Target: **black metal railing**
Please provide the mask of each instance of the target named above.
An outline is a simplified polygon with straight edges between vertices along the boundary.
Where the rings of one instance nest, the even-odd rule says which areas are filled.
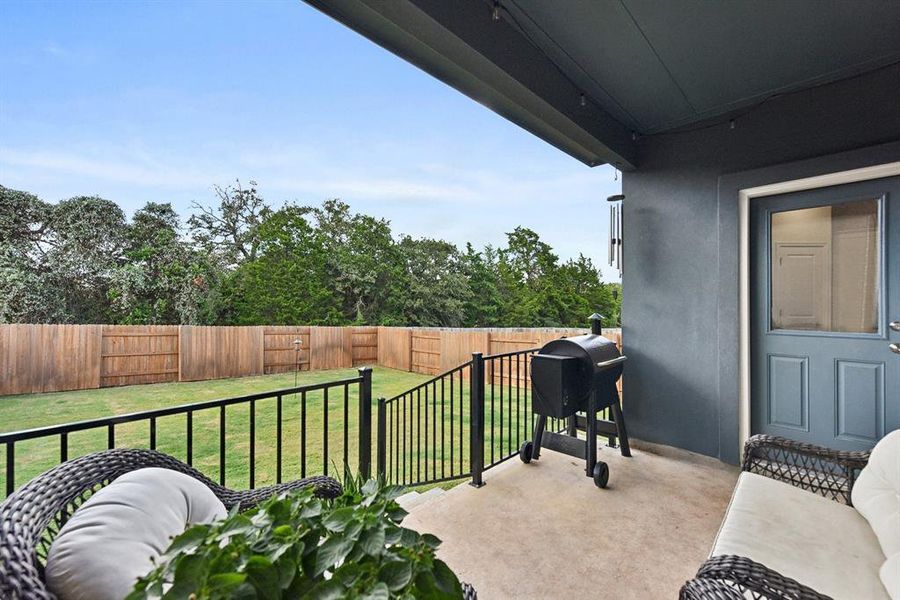
[[[481,486],[483,472],[517,454],[520,444],[530,437],[533,426],[531,403],[530,358],[538,348],[484,356],[475,352],[471,360],[431,379],[389,400],[379,399],[377,434],[377,470],[388,482],[412,486],[470,477],[474,486]],[[566,426],[561,422],[553,425],[559,428]]]
[[[389,399],[379,398],[377,429],[377,472],[392,484],[415,485],[440,482],[469,476],[471,470],[468,450],[471,445],[471,396],[470,386],[472,361],[468,361],[399,395]]]
[[[258,484],[281,483],[284,477],[328,474],[333,465],[356,468],[367,478],[371,473],[372,371],[366,366],[356,377],[230,398],[213,400],[9,433],[0,434],[0,449],[5,450],[5,484],[0,486],[7,497],[17,487],[17,449],[23,448],[24,463],[18,478],[24,481],[74,456],[116,447],[118,441],[127,446],[159,449],[180,458],[225,486],[227,478],[232,486],[254,488]],[[267,467],[262,481],[258,481],[257,466],[263,459]],[[267,456],[257,456],[258,439],[261,435],[266,438],[261,445]],[[351,397],[356,394],[358,410],[351,410]],[[165,434],[165,449],[159,448],[161,431]],[[58,455],[52,450],[56,439]],[[259,411],[260,404],[269,410]]]
[[[517,454],[520,446],[525,440],[530,439],[533,428],[533,416],[531,405],[530,357],[538,352],[538,348],[491,355],[484,357],[484,368],[486,380],[485,396],[485,412],[486,426],[485,453],[486,469],[496,465]]]

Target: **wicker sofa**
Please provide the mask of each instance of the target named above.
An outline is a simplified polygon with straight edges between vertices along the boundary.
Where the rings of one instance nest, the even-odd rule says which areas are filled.
[[[684,585],[679,595],[682,600],[788,599],[793,600],[863,599],[896,600],[900,582],[900,492],[900,430],[883,439],[873,452],[843,452],[772,436],[755,436],[746,443],[741,475],[709,558],[700,568],[695,578]],[[875,452],[880,452],[869,471],[861,475]],[[865,480],[854,494],[854,487],[863,476]],[[852,507],[865,501],[866,508]]]
[[[0,598],[12,600],[25,599],[54,600],[54,595],[45,587],[43,568],[50,546],[63,523],[92,493],[124,474],[139,469],[151,467],[170,469],[189,475],[203,483],[229,508],[239,504],[241,510],[246,510],[274,494],[307,486],[315,486],[317,495],[324,498],[335,498],[343,492],[340,483],[329,477],[313,477],[249,491],[234,491],[217,484],[191,467],[167,455],[152,450],[114,449],[84,456],[59,465],[34,479],[8,497],[0,506]]]

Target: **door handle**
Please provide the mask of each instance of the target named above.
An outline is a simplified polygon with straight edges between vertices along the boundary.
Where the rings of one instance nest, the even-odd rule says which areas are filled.
[[[892,352],[896,354],[900,354],[900,344],[894,343],[889,343],[889,348]]]
[[[900,320],[896,320],[889,323],[889,328],[894,331],[896,332],[900,332]]]

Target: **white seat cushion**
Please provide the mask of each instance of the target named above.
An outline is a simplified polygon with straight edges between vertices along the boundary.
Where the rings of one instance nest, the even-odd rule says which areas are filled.
[[[849,599],[890,600],[879,576],[879,570],[885,560],[877,539],[866,521],[855,509],[790,485],[755,474],[743,472],[740,477],[729,507],[713,548],[711,555],[737,555],[747,557],[836,600]]]
[[[888,557],[880,571],[883,584],[890,594],[893,600],[900,600],[900,430],[895,430],[880,440],[873,450],[867,465],[860,474],[852,491],[853,505],[868,522],[878,539],[884,554]]]
[[[191,524],[208,523],[227,516],[225,506],[204,484],[187,475],[167,469],[149,468],[134,471],[123,475],[95,494],[76,511],[61,530],[51,546],[48,556],[45,575],[49,589],[62,600],[121,600],[131,591],[138,578],[150,572],[154,566],[152,560],[168,547],[173,537],[181,533]]]
[[[859,476],[852,491],[853,506],[866,518],[877,537],[886,556],[891,556],[900,552],[900,430],[895,430],[883,438],[873,449],[868,463]]]
[[[900,553],[897,553],[887,559],[884,563],[880,570],[880,574],[882,581],[892,600],[900,600]]]

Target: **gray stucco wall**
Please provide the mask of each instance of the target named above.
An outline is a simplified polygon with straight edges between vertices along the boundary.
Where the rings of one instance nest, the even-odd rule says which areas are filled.
[[[748,187],[900,160],[900,64],[859,77],[773,99],[735,119],[734,130],[727,123],[693,131],[642,138],[639,143],[638,170],[624,174],[625,270],[623,280],[623,339],[629,360],[625,378],[625,410],[631,435],[640,439],[677,446],[734,463],[738,460],[739,284],[738,190]]]

